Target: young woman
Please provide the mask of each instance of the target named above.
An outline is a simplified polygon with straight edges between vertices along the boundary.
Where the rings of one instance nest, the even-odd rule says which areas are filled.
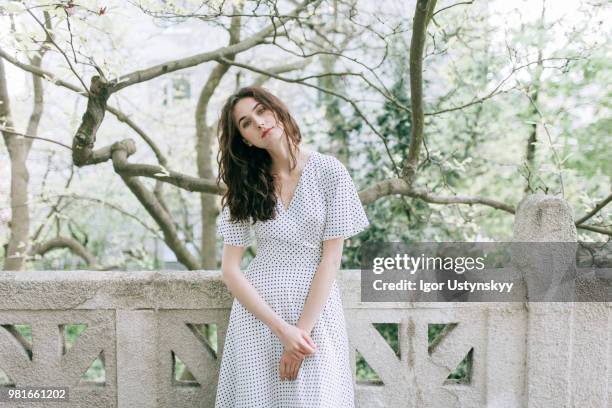
[[[350,369],[348,342],[342,305],[335,279],[341,260],[344,239],[361,231],[369,225],[354,185],[345,167],[334,157],[307,150],[300,146],[301,138],[299,127],[282,102],[262,87],[246,87],[233,94],[223,107],[219,124],[219,177],[227,186],[218,228],[224,239],[222,262],[222,279],[234,297],[223,351],[215,407],[282,408],[354,408],[353,376]],[[257,239],[257,254],[242,275],[240,267],[245,247],[249,246],[251,224]]]

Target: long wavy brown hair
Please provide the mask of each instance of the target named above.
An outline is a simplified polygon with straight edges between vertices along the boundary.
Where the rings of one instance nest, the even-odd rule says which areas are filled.
[[[267,150],[252,146],[248,146],[243,139],[234,118],[233,111],[238,101],[246,97],[252,97],[266,108],[274,113],[277,123],[282,125],[284,132],[283,136],[287,138],[290,156],[291,168],[295,168],[297,161],[295,155],[298,145],[301,141],[301,134],[298,126],[285,105],[280,99],[262,87],[243,87],[228,98],[222,109],[218,126],[219,148],[217,159],[219,170],[217,181],[218,186],[222,180],[226,185],[227,190],[222,199],[222,206],[228,205],[230,212],[231,221],[242,221],[251,219],[253,223],[257,221],[265,221],[275,218],[277,199],[275,192],[274,176],[271,172],[272,160]]]

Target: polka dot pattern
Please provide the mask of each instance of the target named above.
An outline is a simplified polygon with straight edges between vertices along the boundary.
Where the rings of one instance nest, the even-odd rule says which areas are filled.
[[[316,353],[304,359],[296,381],[281,381],[278,367],[283,348],[279,340],[266,325],[254,316],[234,298],[222,356],[215,407],[220,408],[354,408],[354,379],[350,369],[348,341],[342,304],[338,287],[334,280],[329,298],[310,335],[317,346]],[[257,243],[257,254],[244,273],[260,295],[280,317],[291,324],[296,324],[303,309],[312,279],[321,259],[323,240],[339,237],[348,238],[365,229],[369,224],[353,183],[346,169],[336,158],[313,151],[304,168],[292,199],[287,210],[278,199],[275,219],[253,224]],[[251,244],[249,222],[229,222],[229,210],[226,206],[219,218],[218,231],[228,245],[247,246]]]

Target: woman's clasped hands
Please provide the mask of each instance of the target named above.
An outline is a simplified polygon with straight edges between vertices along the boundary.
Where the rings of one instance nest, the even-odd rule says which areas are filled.
[[[306,356],[313,354],[316,350],[316,345],[308,333],[299,327],[287,324],[279,333],[278,336],[284,348],[279,364],[279,372],[281,380],[296,380],[302,362]]]

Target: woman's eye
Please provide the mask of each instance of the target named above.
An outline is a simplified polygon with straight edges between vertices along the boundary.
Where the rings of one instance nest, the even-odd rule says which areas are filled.
[[[263,114],[261,113],[265,112],[266,109],[264,108],[260,108],[258,112],[258,114]]]
[[[244,128],[250,125],[250,121],[244,121],[243,124],[243,128]]]

